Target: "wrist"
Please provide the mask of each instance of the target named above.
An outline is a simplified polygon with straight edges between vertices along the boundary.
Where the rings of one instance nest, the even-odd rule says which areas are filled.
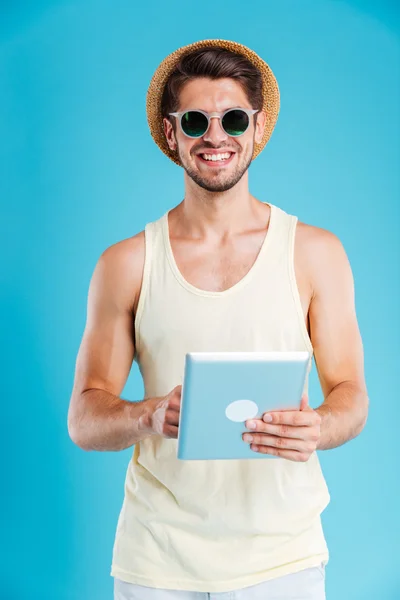
[[[153,408],[153,398],[145,399],[138,403],[139,416],[136,415],[138,431],[141,435],[145,435],[147,436],[153,434],[152,422]]]

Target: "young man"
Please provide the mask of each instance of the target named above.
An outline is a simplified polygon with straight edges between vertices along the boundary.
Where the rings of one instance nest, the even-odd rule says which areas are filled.
[[[85,450],[116,451],[135,445],[125,484],[125,496],[117,528],[111,573],[115,578],[115,600],[297,599],[320,600],[325,598],[324,567],[329,558],[320,516],[330,499],[315,451],[336,447],[359,435],[367,419],[368,402],[363,363],[363,349],[355,312],[353,280],[350,266],[340,240],[331,232],[303,223],[273,204],[259,201],[248,192],[248,167],[272,135],[279,111],[279,90],[271,69],[256,53],[237,43],[219,40],[204,40],[177,50],[161,63],[151,82],[146,100],[151,135],[165,154],[184,169],[185,199],[137,235],[107,248],[99,259],[89,287],[87,323],[78,356],[68,423],[72,440]],[[278,456],[276,460],[178,461],[176,451],[184,357],[188,351],[282,351],[287,350],[313,352],[325,402],[314,411],[308,404],[306,385],[300,411],[274,412],[245,425],[242,438],[254,451]],[[145,387],[145,400],[133,403],[120,398],[134,358],[139,364]]]

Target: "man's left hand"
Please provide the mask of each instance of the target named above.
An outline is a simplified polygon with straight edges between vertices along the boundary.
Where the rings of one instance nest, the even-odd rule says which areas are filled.
[[[300,410],[277,411],[264,413],[262,419],[250,419],[246,421],[246,427],[252,430],[243,434],[243,440],[251,444],[251,449],[258,452],[277,456],[299,462],[306,462],[317,448],[320,437],[321,416],[308,405],[308,397],[305,393],[301,400]],[[251,441],[245,438],[249,435],[253,436]],[[255,428],[250,427],[252,422],[256,424]]]

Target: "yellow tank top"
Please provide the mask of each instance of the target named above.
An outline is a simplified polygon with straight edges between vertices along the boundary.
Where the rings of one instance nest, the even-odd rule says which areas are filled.
[[[259,460],[181,461],[176,458],[178,440],[152,436],[136,444],[126,475],[124,499],[118,522],[113,552],[111,575],[125,581],[151,587],[204,592],[225,592],[249,586],[326,562],[329,556],[319,516],[331,499],[315,452],[307,462],[294,462],[279,458]],[[145,262],[142,287],[135,319],[136,357],[143,378],[146,397],[164,396],[183,381],[184,354],[193,351],[313,351],[304,320],[294,269],[294,240],[297,218],[270,204],[271,212],[269,228],[258,256],[250,270],[237,284],[222,292],[204,291],[188,283],[179,271],[172,252],[168,228],[168,213],[145,227]],[[308,389],[308,375],[312,365],[310,360],[305,388]]]

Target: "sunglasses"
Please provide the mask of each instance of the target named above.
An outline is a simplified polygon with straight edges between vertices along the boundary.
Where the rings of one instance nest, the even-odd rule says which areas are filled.
[[[204,136],[207,132],[210,126],[211,118],[219,118],[223,129],[228,136],[237,137],[244,134],[248,128],[250,123],[250,116],[260,111],[259,110],[240,108],[231,108],[222,113],[214,112],[210,113],[200,110],[190,110],[182,112],[169,113],[170,115],[178,118],[182,132],[189,138],[198,138]]]

